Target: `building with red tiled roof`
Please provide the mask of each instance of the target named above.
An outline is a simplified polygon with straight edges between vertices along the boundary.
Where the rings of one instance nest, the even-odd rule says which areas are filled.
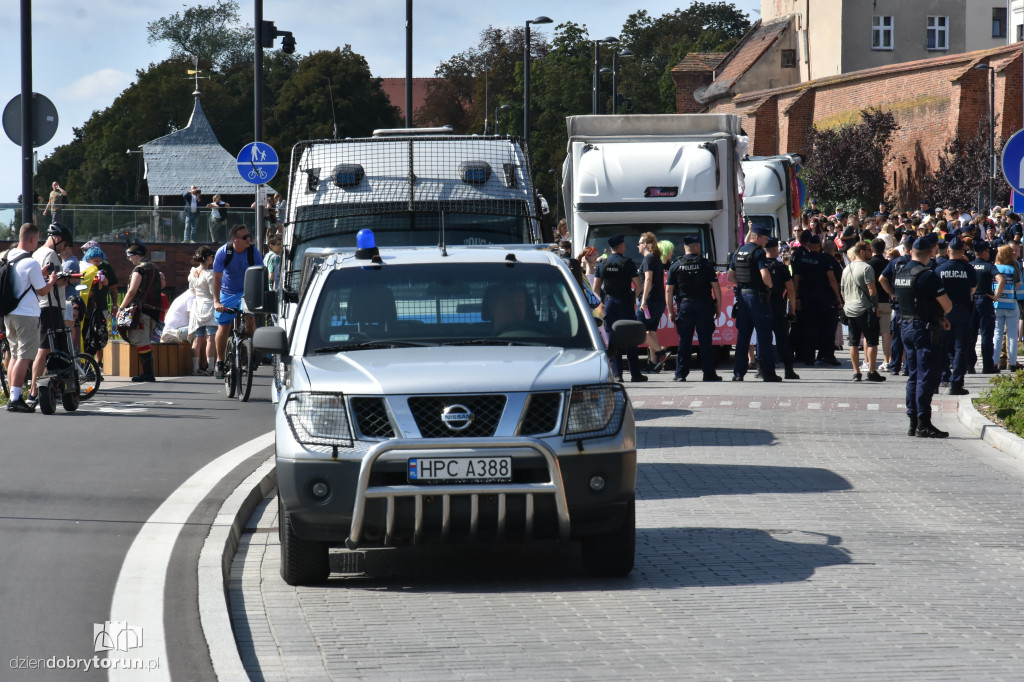
[[[406,78],[381,78],[382,88],[392,104],[399,108],[403,121],[405,116],[405,88]],[[416,112],[424,106],[428,92],[428,85],[432,82],[442,80],[435,78],[413,78],[412,99],[413,123],[416,124],[415,117]]]
[[[734,94],[798,83],[800,79],[795,60],[796,32],[791,29],[791,19],[787,17],[768,23],[757,22],[728,55],[717,67],[714,81],[706,87],[695,91],[694,96],[700,103],[707,104],[717,99]]]
[[[692,95],[696,90],[706,87],[712,83],[715,77],[716,70],[724,59],[728,56],[728,53],[689,53],[683,60],[672,69],[671,73],[676,86],[677,96],[676,107],[677,113],[697,113],[703,109],[703,105],[695,100]]]

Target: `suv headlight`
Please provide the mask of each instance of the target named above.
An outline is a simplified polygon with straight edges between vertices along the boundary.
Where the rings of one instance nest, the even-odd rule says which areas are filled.
[[[574,440],[614,436],[621,429],[624,418],[626,402],[625,390],[618,384],[599,384],[573,387],[570,394],[568,416],[564,440]]]
[[[296,440],[303,445],[311,445],[345,447],[353,447],[352,434],[343,394],[328,393],[296,392],[289,395],[284,410],[289,425]]]

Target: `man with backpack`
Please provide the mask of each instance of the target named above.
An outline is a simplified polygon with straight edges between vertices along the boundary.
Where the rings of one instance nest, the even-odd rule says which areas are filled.
[[[39,319],[39,345],[32,371],[32,392],[27,401],[29,405],[34,406],[38,393],[37,379],[46,372],[46,360],[50,353],[48,331],[54,331],[54,342],[58,349],[73,355],[72,349],[68,347],[64,329],[73,325],[72,318],[66,314],[67,307],[66,298],[67,278],[54,285],[53,289],[43,293],[37,291],[40,310]],[[61,253],[72,244],[72,235],[70,230],[59,222],[54,222],[47,229],[47,240],[43,245],[38,247],[32,256],[40,265],[44,276],[48,276],[52,273],[63,275]]]
[[[218,249],[214,258],[213,269],[214,317],[218,327],[215,339],[217,358],[215,373],[215,378],[224,379],[224,363],[227,343],[235,315],[226,309],[240,309],[244,286],[245,271],[252,266],[263,266],[263,256],[253,243],[253,233],[245,224],[232,226],[229,233],[229,242]]]
[[[38,295],[47,295],[56,281],[59,273],[52,270],[45,279],[40,264],[29,255],[38,247],[39,228],[31,223],[25,223],[20,228],[18,245],[10,249],[0,260],[0,312],[3,316],[11,354],[8,370],[11,398],[6,411],[29,413],[34,412],[34,405],[29,405],[22,396],[22,385],[39,347],[40,337],[40,309]]]

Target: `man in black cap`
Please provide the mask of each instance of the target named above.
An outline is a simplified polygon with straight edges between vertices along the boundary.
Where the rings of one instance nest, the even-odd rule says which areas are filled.
[[[974,270],[965,257],[966,243],[959,237],[954,237],[948,246],[949,259],[935,268],[953,308],[945,315],[950,325],[947,336],[946,351],[943,360],[943,372],[941,378],[943,384],[948,382],[950,395],[968,395],[964,383],[971,341],[974,312],[972,297],[977,287],[977,278]]]
[[[767,257],[764,247],[771,234],[767,226],[751,225],[746,242],[733,256],[728,273],[729,281],[736,285],[739,291],[736,303],[738,336],[735,351],[735,364],[733,381],[742,381],[749,366],[748,353],[752,331],[757,330],[757,360],[764,382],[777,382],[783,380],[775,373],[775,362],[772,344],[772,330],[769,300],[772,281],[767,265]]]
[[[803,215],[808,218],[812,218],[821,215],[821,211],[819,209],[817,205],[816,199],[811,198],[809,203],[809,207],[804,210]]]
[[[939,385],[940,351],[943,329],[949,330],[949,323],[944,316],[953,306],[942,285],[942,280],[927,267],[938,242],[930,234],[916,240],[913,246],[912,261],[896,274],[893,284],[895,296],[899,302],[902,323],[901,332],[910,373],[906,387],[906,408],[910,423],[908,435],[930,438],[946,438],[948,433],[937,429],[931,422],[931,400]]]
[[[909,234],[903,237],[902,243],[904,254],[893,259],[883,270],[878,281],[883,290],[890,296],[892,308],[892,320],[890,326],[892,341],[890,353],[890,362],[887,368],[893,376],[901,374],[901,365],[905,365],[904,358],[904,349],[900,331],[901,327],[898,301],[894,296],[893,282],[897,273],[910,262],[912,248],[915,238]],[[903,374],[908,376],[909,370],[904,366]]]
[[[982,374],[999,374],[998,365],[994,358],[994,339],[995,317],[993,286],[999,273],[994,264],[989,261],[990,247],[985,240],[974,241],[973,246],[976,258],[970,264],[976,273],[977,285],[973,297],[975,316],[972,337],[968,344],[974,363],[969,358],[968,363],[972,368],[977,360],[974,351],[979,333],[981,338]]]
[[[767,265],[772,278],[772,287],[770,295],[770,307],[772,319],[772,328],[775,338],[777,351],[785,369],[784,379],[796,380],[800,378],[795,372],[793,365],[794,357],[790,339],[789,323],[795,319],[796,295],[791,273],[786,265],[778,260],[780,241],[771,237],[766,244]],[[789,307],[787,312],[787,302]]]
[[[713,263],[701,255],[699,238],[685,235],[682,241],[686,255],[672,263],[666,282],[666,297],[670,319],[674,319],[679,338],[674,381],[685,381],[689,371],[693,335],[696,330],[700,352],[704,381],[721,381],[715,370],[715,356],[712,341],[716,317],[721,310],[722,292]]]
[[[798,316],[802,321],[801,356],[806,364],[813,366],[815,359],[828,365],[837,366],[841,363],[835,358],[836,301],[842,301],[834,268],[836,261],[829,255],[822,253],[822,241],[817,235],[811,235],[807,241],[807,253],[797,261],[792,260],[794,285],[796,290]]]
[[[625,236],[617,235],[608,239],[608,244],[612,253],[608,258],[598,264],[594,282],[594,293],[603,300],[605,316],[603,321],[609,331],[618,320],[635,320],[636,295],[642,290],[642,281],[634,262],[625,256]],[[632,382],[643,382],[649,379],[641,373],[638,349],[634,346],[625,349]],[[608,353],[612,371],[618,380],[622,381],[621,353],[623,349],[609,346]]]

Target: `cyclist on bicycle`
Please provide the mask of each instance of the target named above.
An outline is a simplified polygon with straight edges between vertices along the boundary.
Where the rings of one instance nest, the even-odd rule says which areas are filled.
[[[58,349],[73,355],[72,349],[68,348],[64,328],[73,326],[73,321],[65,318],[67,278],[58,280],[50,290],[38,296],[40,309],[39,326],[40,337],[39,346],[32,368],[32,382],[27,404],[34,407],[38,399],[38,378],[46,372],[46,359],[50,352],[48,331],[58,332],[53,338]],[[44,245],[35,250],[32,257],[41,267],[44,277],[62,273],[62,262],[59,254],[72,244],[73,238],[70,230],[59,222],[54,222],[47,229],[47,239]]]
[[[237,309],[241,306],[245,272],[249,266],[263,266],[263,256],[253,243],[254,236],[249,227],[240,224],[232,227],[229,233],[229,242],[219,248],[215,256],[213,266],[213,285],[215,308],[214,318],[218,326],[215,343],[217,357],[215,375],[216,379],[224,379],[224,365],[226,348],[235,314],[227,311],[228,308]],[[252,332],[247,318],[247,331]]]

